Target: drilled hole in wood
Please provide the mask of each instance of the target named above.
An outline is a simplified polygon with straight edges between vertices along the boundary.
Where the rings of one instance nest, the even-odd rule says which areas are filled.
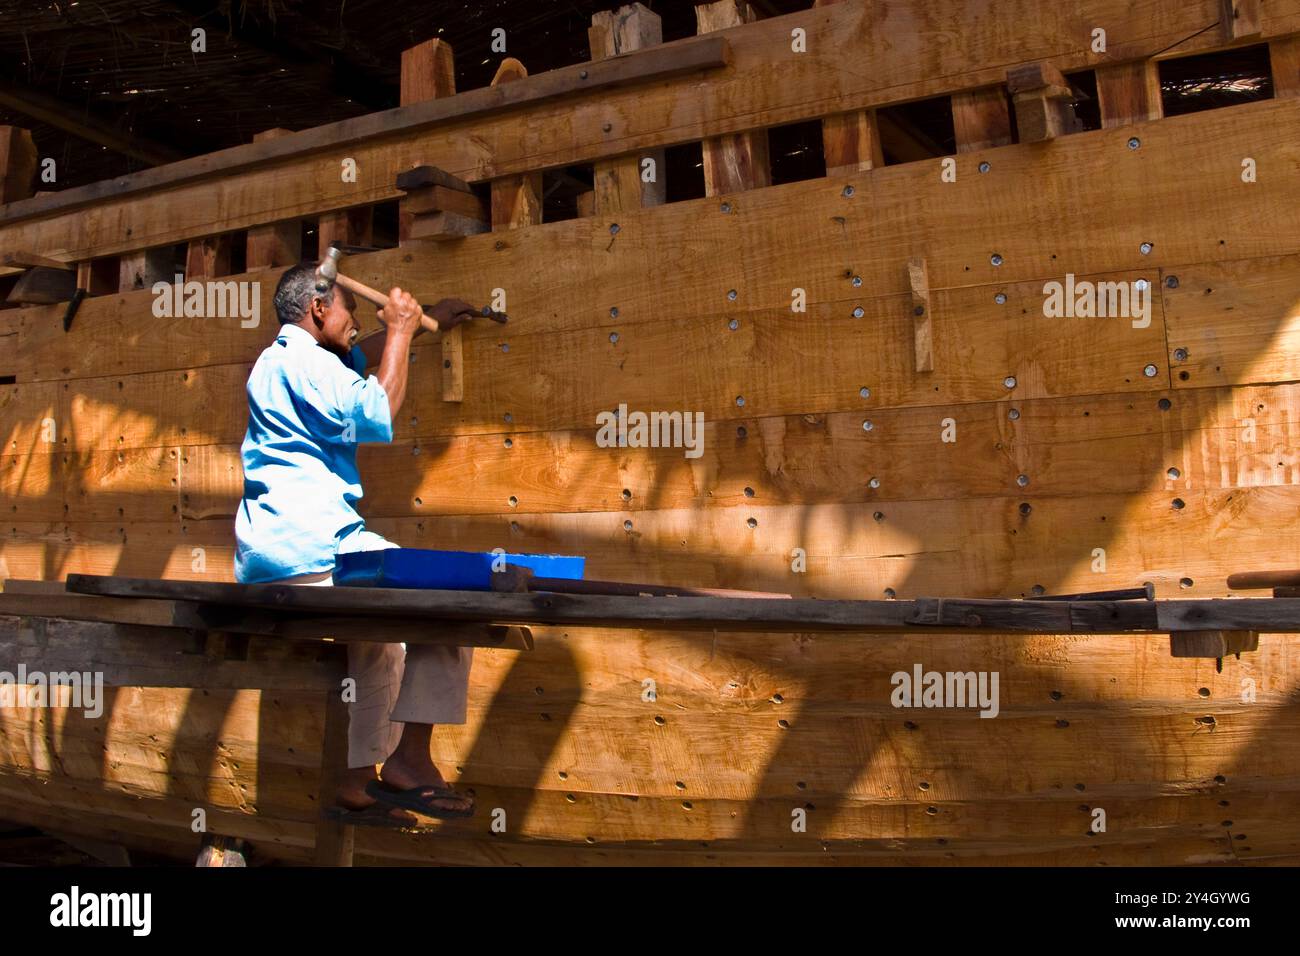
[[[654,721],[657,725],[662,726],[666,724],[665,718],[659,715],[654,716]]]

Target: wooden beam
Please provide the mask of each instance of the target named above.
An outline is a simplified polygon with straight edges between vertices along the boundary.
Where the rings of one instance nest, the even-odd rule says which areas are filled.
[[[958,154],[1011,144],[1013,140],[1006,88],[999,86],[977,90],[958,92],[951,97],[951,101],[955,138]]]
[[[1231,40],[1236,40],[1259,36],[1262,29],[1260,0],[1222,0],[1222,11],[1221,20],[1225,38]]]
[[[297,264],[302,258],[302,226],[298,219],[250,226],[247,231],[246,248],[246,269],[250,272],[264,269],[285,267]],[[281,128],[273,128],[253,135],[253,144],[265,142],[291,135],[292,131]]]
[[[1126,63],[1098,66],[1095,72],[1099,105],[1103,130],[1160,118],[1163,114],[1157,62],[1140,60]]]
[[[8,304],[49,304],[69,301],[77,287],[75,274],[63,268],[35,267],[25,272],[19,279],[7,298]]]
[[[231,259],[232,237],[228,234],[191,241],[188,245],[184,275],[186,279],[206,279],[229,275],[231,271]]]
[[[118,291],[126,292],[150,289],[152,285],[159,281],[174,282],[176,267],[173,257],[173,250],[168,246],[129,253],[120,257]]]
[[[0,105],[85,140],[153,166],[158,166],[182,160],[186,154],[171,147],[151,141],[124,131],[120,125],[103,121],[58,99],[36,90],[0,80]]]
[[[760,113],[765,127],[823,117],[830,111],[849,112],[1003,83],[1007,64],[1042,60],[1065,72],[1095,67],[1096,55],[1078,40],[1077,10],[1045,0],[993,10],[964,27],[962,58],[932,42],[932,23],[961,18],[959,0],[937,0],[923,12],[907,10],[888,43],[867,29],[868,8],[852,2],[759,22],[717,36],[692,38],[601,63],[634,60],[701,40],[726,39],[733,63],[703,83],[687,75],[645,88],[612,89],[576,103],[559,100],[529,107],[532,136],[519,137],[517,117],[507,114],[407,128],[385,113],[318,138],[306,134],[278,154],[239,155],[214,154],[156,181],[125,177],[0,210],[0,246],[80,259],[130,251],[130,245],[157,245],[255,226],[270,217],[309,218],[362,201],[374,203],[400,198],[393,179],[404,168],[428,161],[473,182],[545,168],[555,168],[746,129]],[[1219,21],[1219,0],[1152,0],[1159,8],[1135,7],[1127,0],[1096,0],[1089,17],[1108,24],[1108,35],[1131,38],[1110,48],[1112,57],[1151,57],[1176,45],[1179,55],[1222,47],[1221,37],[1204,25]],[[1264,7],[1264,39],[1300,33],[1300,12]],[[773,49],[788,49],[793,25],[809,27],[809,52],[789,59],[785,69],[773,71]],[[336,158],[342,141],[358,162],[360,184],[340,183]],[[845,73],[841,64],[863,57],[864,36],[872,70]],[[94,217],[75,216],[64,203],[86,204],[102,202]],[[203,177],[222,177],[222,191],[213,190]],[[1021,28],[1028,20],[1040,25],[1028,34]],[[617,133],[604,129],[617,116]],[[584,64],[593,74],[602,63]],[[153,186],[157,194],[135,195]]]
[[[1259,643],[1259,632],[1250,630],[1211,630],[1170,633],[1170,648],[1172,657],[1217,659],[1244,652],[1257,651]]]
[[[1008,71],[1008,89],[1012,96],[1020,143],[1042,142],[1070,132],[1075,120],[1070,104],[1073,94],[1065,78],[1054,68],[1047,64],[1036,63],[1013,68]]]
[[[347,246],[370,246],[373,241],[373,207],[364,206],[322,214],[318,221],[318,246],[317,255],[322,258],[332,245]]]
[[[1269,44],[1270,59],[1275,98],[1283,98],[1300,96],[1300,35],[1271,40]]]
[[[659,148],[599,161],[594,165],[592,206],[590,210],[579,210],[583,215],[608,215],[625,210],[660,205],[666,201],[665,151]],[[590,53],[593,61],[639,51],[662,44],[662,22],[659,16],[640,3],[633,3],[612,11],[600,11],[592,15],[592,24],[588,31]],[[649,182],[644,181],[642,165],[647,158],[654,163],[654,180]]]
[[[452,123],[478,123],[506,112],[590,93],[607,94],[610,90],[689,75],[726,66],[730,52],[724,38],[697,38],[630,56],[558,69],[530,78],[530,82],[505,89],[495,87],[472,90],[450,97],[418,103],[296,132],[284,138],[235,147],[161,167],[44,197],[41,203],[0,211],[0,222],[11,222],[23,216],[43,216],[112,197],[117,198],[233,174],[322,151],[334,155],[340,148],[417,132]],[[506,122],[514,130],[517,119]]]
[[[769,147],[766,128],[733,133],[704,139],[702,145],[706,197],[764,187],[771,184]],[[695,6],[698,35],[740,26],[758,19],[752,7],[743,0],[717,0]]]
[[[24,270],[35,267],[71,270],[75,271],[77,264],[25,252],[5,252],[0,255],[0,269]]]
[[[417,103],[441,99],[455,95],[454,49],[445,41],[435,38],[403,51],[401,61],[400,105],[404,107]],[[407,198],[399,201],[399,244],[411,238],[412,221],[415,211]]]
[[[315,828],[314,863],[318,866],[352,867],[355,838],[355,827],[325,817],[326,809],[335,805],[335,795],[342,783],[348,763],[348,738],[349,720],[348,705],[342,701],[342,686],[326,692],[324,698],[325,720],[322,744],[317,801],[319,815]]]
[[[37,166],[37,153],[30,131],[16,126],[0,126],[0,204],[9,204],[32,197]]]

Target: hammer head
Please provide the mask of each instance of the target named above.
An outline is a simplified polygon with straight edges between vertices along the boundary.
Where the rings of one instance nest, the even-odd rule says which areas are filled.
[[[316,291],[323,295],[328,294],[336,282],[338,274],[338,263],[342,253],[338,247],[331,245],[317,267],[316,272]]]

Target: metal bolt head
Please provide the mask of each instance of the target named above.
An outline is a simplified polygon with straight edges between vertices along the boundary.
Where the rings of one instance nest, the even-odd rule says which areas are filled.
[[[1011,408],[1008,412],[1008,418],[1013,421],[1018,420],[1022,416],[1019,410],[1015,408]]]
[[[1156,365],[1152,364],[1149,364],[1144,367],[1143,371],[1144,377],[1153,378],[1158,374],[1158,369]]]
[[[579,75],[580,79],[587,79],[589,75],[588,71],[584,69],[580,71]]]
[[[631,531],[633,526],[633,522],[629,519],[624,521],[624,526],[625,531]]]
[[[743,396],[737,396],[735,402],[737,406],[745,406],[745,400]]]
[[[861,287],[863,283],[862,277],[858,276],[853,276],[852,280],[852,285],[855,287]]]
[[[1175,289],[1179,287],[1179,280],[1177,276],[1173,275],[1166,277],[1165,286],[1170,289]]]
[[[610,312],[610,317],[617,318],[619,315],[619,311],[618,307],[611,307]]]
[[[1145,278],[1140,278],[1134,281],[1134,288],[1139,291],[1146,291],[1149,287],[1149,283]]]
[[[1000,254],[996,254],[996,253],[991,256],[990,261],[993,266],[1001,266],[1003,263],[1003,258]]]
[[[1188,356],[1188,351],[1184,348],[1176,348],[1173,354],[1176,361],[1182,362],[1187,360]]]
[[[855,307],[852,314],[854,318],[862,318],[865,314],[865,310],[861,306]]]
[[[734,289],[728,291],[727,296],[728,300],[732,301],[736,301],[738,297],[738,292]]]
[[[603,131],[607,133],[612,131],[612,124],[606,123],[602,125]]]
[[[852,185],[848,185],[843,188],[842,195],[847,198],[850,198],[854,195],[855,191],[854,187]]]
[[[1136,137],[1133,137],[1128,140],[1127,145],[1130,150],[1135,150],[1139,148],[1141,144],[1140,139]]]
[[[862,424],[863,431],[871,431],[875,428],[873,422],[869,420],[865,420]]]
[[[1029,478],[1026,474],[1021,474],[1016,477],[1016,482],[1019,487],[1026,487],[1029,483]]]
[[[995,303],[1000,305],[1006,303],[1007,297],[1005,293],[999,292],[994,296]]]
[[[925,309],[923,305],[918,305],[914,307],[913,312],[914,316],[919,317],[923,316],[925,313]]]
[[[1141,254],[1146,255],[1150,254],[1153,248],[1153,244],[1150,242],[1143,242],[1140,246],[1140,250]]]
[[[880,480],[876,477],[872,477],[868,483],[869,487],[873,489],[878,489],[880,486]]]
[[[725,214],[729,214],[732,209],[730,202],[723,202],[720,206],[721,212]]]
[[[865,399],[869,398],[871,393],[869,388],[864,386],[865,387],[860,388],[859,394],[861,398]]]
[[[986,173],[990,171],[991,165],[987,161],[983,161],[979,163],[978,169],[980,173]]]
[[[609,340],[612,344],[616,344],[619,340],[619,333],[615,332],[611,332],[609,336]]]
[[[733,318],[728,322],[728,328],[733,331],[737,330],[739,324],[738,320]]]
[[[1010,389],[1014,389],[1017,384],[1017,380],[1015,376],[1006,376],[1003,382],[1005,388]]]

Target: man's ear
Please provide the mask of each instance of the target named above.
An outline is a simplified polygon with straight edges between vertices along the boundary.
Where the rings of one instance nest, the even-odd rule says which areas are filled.
[[[310,301],[307,315],[315,321],[321,324],[329,310],[330,304],[327,297],[319,295],[314,295]]]

